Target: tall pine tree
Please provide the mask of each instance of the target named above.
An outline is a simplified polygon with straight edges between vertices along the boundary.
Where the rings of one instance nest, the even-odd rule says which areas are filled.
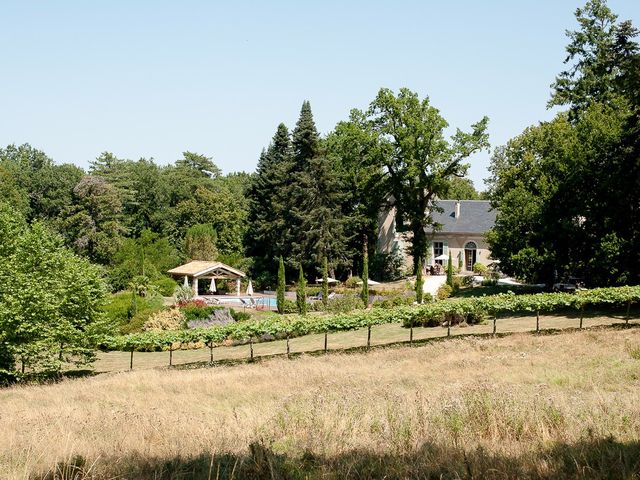
[[[281,123],[278,127],[271,143],[267,150],[262,152],[256,174],[253,179],[247,193],[249,201],[248,227],[245,240],[248,255],[254,258],[252,274],[260,283],[271,283],[275,277],[276,263],[277,258],[287,253],[289,243],[287,233],[290,222],[289,213],[290,203],[288,199],[291,174],[293,163],[293,154],[290,136],[287,127]]]
[[[301,264],[308,276],[315,276],[321,268],[324,256],[328,258],[329,265],[332,270],[346,262],[346,243],[348,239],[348,233],[346,229],[347,219],[342,210],[346,189],[331,159],[324,154],[308,100],[302,106],[300,116],[292,135],[293,155],[294,159],[290,192],[288,198],[291,215],[288,226],[291,256],[291,265]]]

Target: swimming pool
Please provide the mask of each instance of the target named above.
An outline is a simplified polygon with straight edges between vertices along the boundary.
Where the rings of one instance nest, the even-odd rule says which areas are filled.
[[[215,297],[219,304],[229,304],[243,306],[250,306],[254,304],[260,308],[265,308],[272,309],[277,308],[277,298],[273,297],[233,297],[222,296],[218,297]]]

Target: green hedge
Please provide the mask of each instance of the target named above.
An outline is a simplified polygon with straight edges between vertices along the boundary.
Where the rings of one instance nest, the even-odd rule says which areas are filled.
[[[259,321],[238,323],[204,329],[156,332],[146,332],[110,338],[102,347],[111,350],[155,350],[169,347],[177,343],[203,342],[211,345],[220,343],[228,339],[244,341],[268,335],[274,337],[295,337],[309,334],[353,330],[388,323],[401,323],[404,327],[423,326],[438,326],[448,316],[462,317],[473,320],[486,315],[497,316],[521,312],[548,313],[569,308],[580,310],[588,306],[616,305],[620,306],[640,303],[640,286],[586,290],[573,293],[545,293],[526,295],[503,294],[491,296],[448,300],[421,305],[404,306],[389,310],[377,308],[329,316],[273,315]]]

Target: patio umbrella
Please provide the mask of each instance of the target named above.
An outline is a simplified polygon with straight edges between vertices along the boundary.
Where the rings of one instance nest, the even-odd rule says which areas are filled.
[[[249,282],[246,293],[248,296],[252,296],[254,292],[253,291],[252,281],[250,279]]]
[[[339,283],[339,281],[333,278],[329,277],[327,279],[327,283],[331,284],[334,283]],[[322,283],[323,281],[323,279],[321,278],[316,278],[316,283]]]
[[[214,293],[218,291],[217,290],[215,280],[216,279],[212,278],[210,284],[210,289],[209,287],[210,292]]]

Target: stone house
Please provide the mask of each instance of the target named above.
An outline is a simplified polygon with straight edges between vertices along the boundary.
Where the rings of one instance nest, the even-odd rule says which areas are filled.
[[[496,217],[496,212],[491,210],[490,201],[480,200],[438,200],[437,205],[444,211],[432,213],[433,220],[439,224],[440,228],[431,233],[431,242],[427,256],[426,265],[432,265],[436,263],[446,265],[447,261],[437,257],[448,257],[451,252],[452,263],[463,273],[471,272],[475,263],[489,265],[492,261],[488,244],[484,235],[493,227]],[[390,253],[395,250],[402,253],[405,258],[405,264],[410,270],[413,259],[405,252],[411,234],[406,232],[399,232],[396,226],[395,209],[381,213],[380,217],[377,250],[381,253]]]

